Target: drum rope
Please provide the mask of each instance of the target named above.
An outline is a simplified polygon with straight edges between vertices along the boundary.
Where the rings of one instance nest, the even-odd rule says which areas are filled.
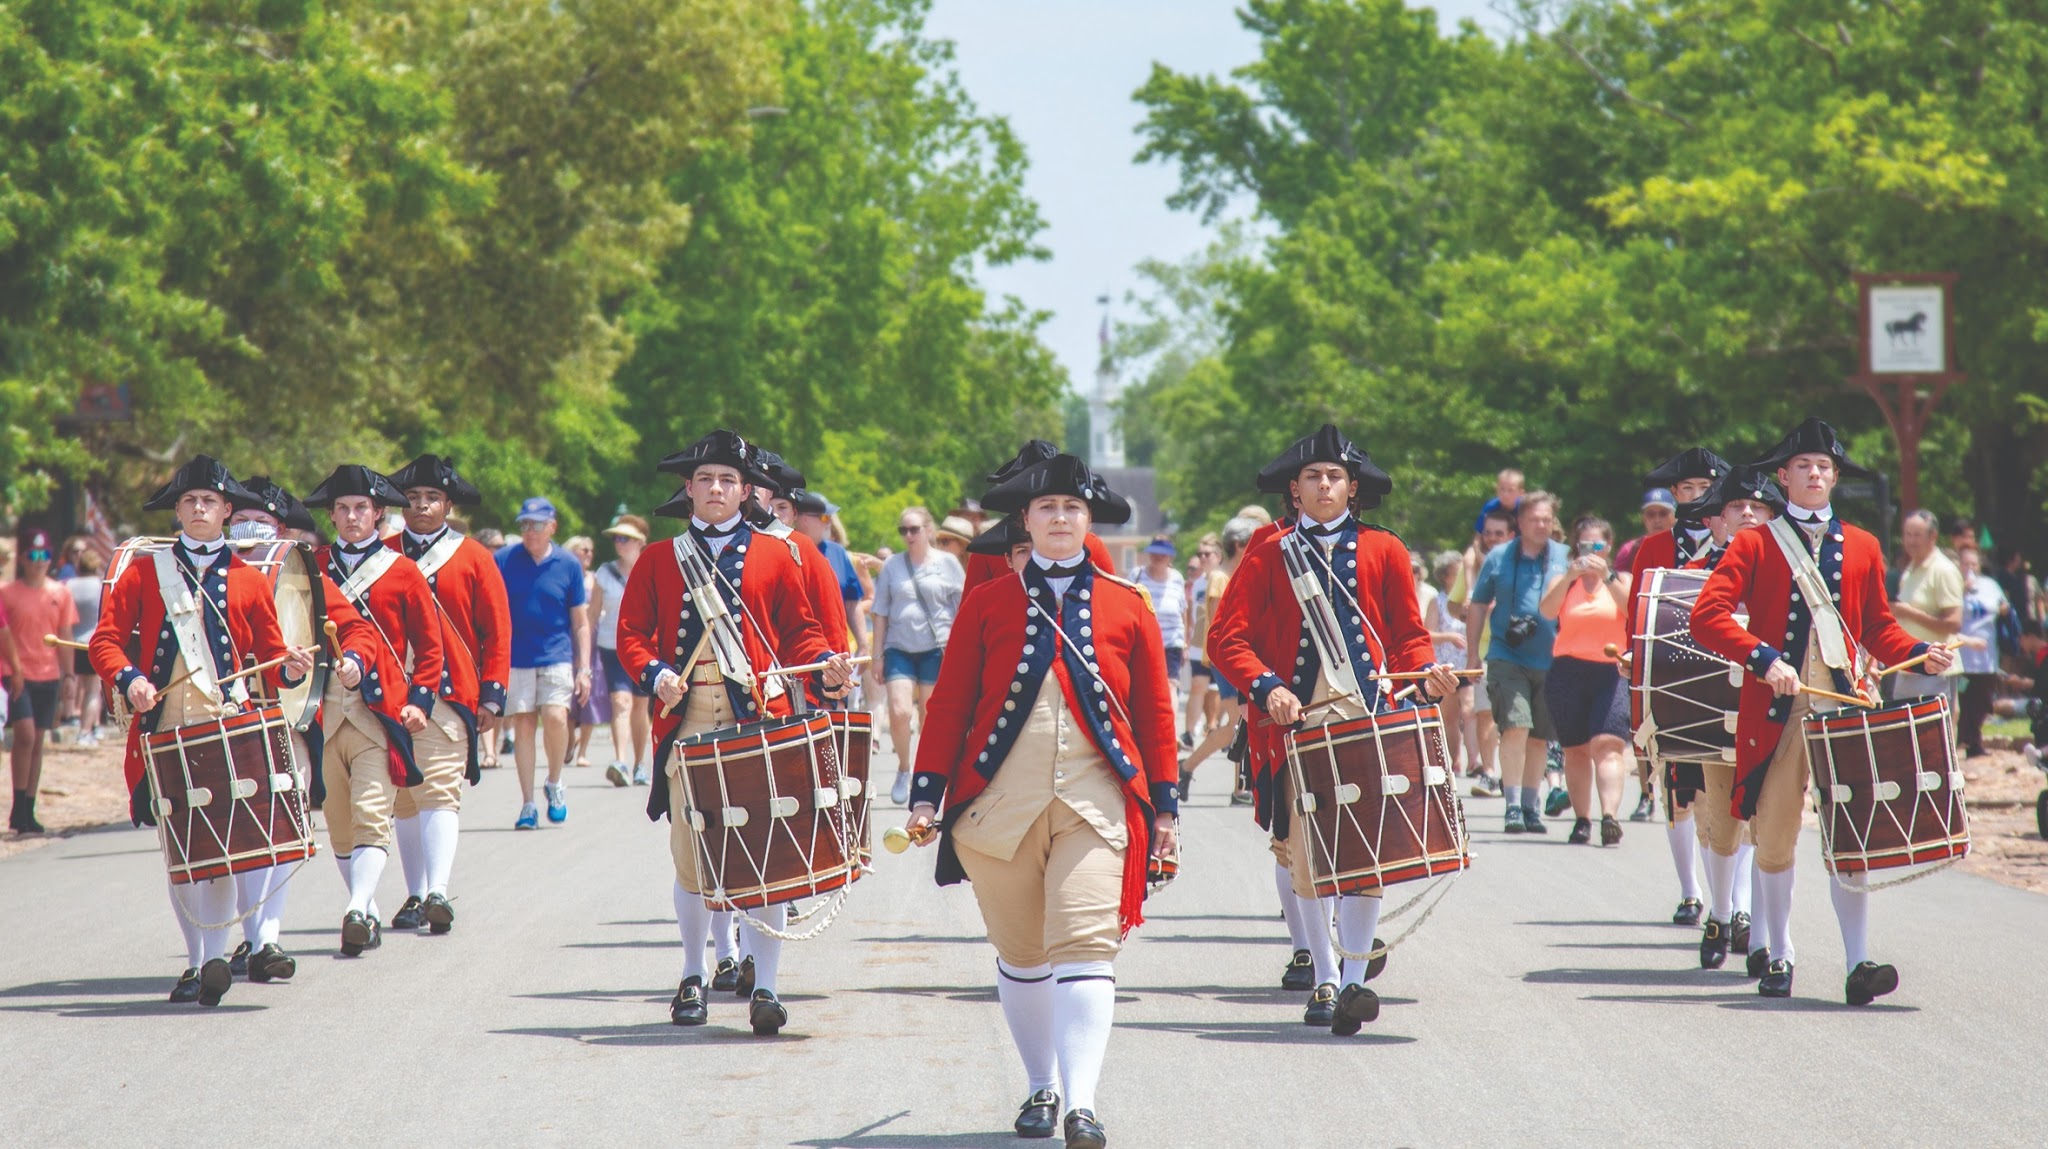
[[[255,914],[294,877],[313,855],[309,853],[294,861],[282,880],[269,884],[263,897],[251,906],[225,922],[209,923],[199,921],[186,909],[182,899],[173,898],[173,903],[180,916],[197,929],[204,931],[228,929],[240,924]],[[225,847],[232,834],[233,807],[230,811],[230,835],[224,838],[214,830],[211,820],[195,809],[189,810],[187,824],[188,842],[194,818],[205,822],[208,830]],[[182,733],[185,727],[176,729],[179,760],[184,771],[187,790],[191,789],[193,783],[184,748],[186,740]],[[160,844],[169,858],[177,844],[160,818],[157,827]],[[211,722],[219,731],[222,744],[226,746],[227,733],[224,721],[217,717]],[[275,761],[270,755],[271,746],[266,738],[266,765],[274,769]],[[236,874],[231,873],[207,881],[232,880]],[[295,780],[299,772],[294,762],[291,768]],[[153,757],[150,764],[152,774],[156,771]],[[287,741],[287,759],[291,757]],[[271,801],[276,801],[274,791]]]
[[[1962,794],[1954,793],[1954,801],[1965,822],[1961,851],[1898,877],[1874,883],[1868,881],[1871,831],[1849,826],[1849,832],[1857,838],[1852,853],[1864,859],[1866,868],[1845,874],[1840,868],[1832,807],[1836,806],[1829,789],[1840,777],[1833,738],[1826,737],[1823,726],[1822,748],[1827,772],[1827,787],[1817,776],[1814,780],[1816,805],[1818,809],[1824,864],[1831,881],[1844,889],[1870,893],[1906,885],[1940,873],[1964,859],[1968,854],[1967,811]],[[1917,782],[1926,765],[1915,723],[1909,707],[1903,725],[1913,750],[1913,789],[1904,797],[1912,804],[1907,823],[1901,825],[1889,802],[1876,798],[1874,791],[1882,780],[1878,773],[1878,749],[1870,710],[1856,714],[1873,792],[1870,818],[1874,822],[1880,810],[1900,833],[1909,859],[1919,841],[1916,834],[1921,797]],[[1954,746],[1951,714],[1944,701],[1940,713],[1942,745]],[[1953,843],[1955,835],[1952,828],[1945,828],[1945,839]],[[1859,884],[1847,879],[1858,874],[1866,880]]]

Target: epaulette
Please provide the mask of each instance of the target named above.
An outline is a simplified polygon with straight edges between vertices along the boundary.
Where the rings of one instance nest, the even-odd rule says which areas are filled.
[[[1148,609],[1154,609],[1154,604],[1149,590],[1137,582],[1123,578],[1103,569],[1098,566],[1096,570],[1098,577],[1127,588],[1138,594]]]

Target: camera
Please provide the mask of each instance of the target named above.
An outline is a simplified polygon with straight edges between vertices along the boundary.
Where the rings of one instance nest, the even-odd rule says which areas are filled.
[[[1508,626],[1503,635],[1503,639],[1510,648],[1517,648],[1537,633],[1538,621],[1534,615],[1517,615],[1512,617]]]
[[[1576,546],[1576,551],[1579,556],[1584,556],[1603,553],[1606,548],[1606,543],[1600,539],[1580,541]]]

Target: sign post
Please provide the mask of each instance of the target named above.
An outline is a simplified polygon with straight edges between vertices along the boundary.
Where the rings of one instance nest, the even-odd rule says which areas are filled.
[[[1955,370],[1952,302],[1956,273],[1912,273],[1908,274],[1858,274],[1853,277],[1859,292],[1859,372],[1847,381],[1868,393],[1883,411],[1898,447],[1903,510],[1919,509],[1919,445],[1932,411],[1944,392],[1967,377]]]

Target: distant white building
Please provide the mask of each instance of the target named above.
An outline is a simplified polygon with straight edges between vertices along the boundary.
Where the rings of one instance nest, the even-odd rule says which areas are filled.
[[[1099,335],[1099,355],[1094,387],[1089,399],[1090,440],[1088,458],[1091,466],[1097,468],[1122,468],[1125,464],[1124,448],[1114,404],[1120,395],[1120,380],[1109,355],[1109,320],[1105,310]]]

